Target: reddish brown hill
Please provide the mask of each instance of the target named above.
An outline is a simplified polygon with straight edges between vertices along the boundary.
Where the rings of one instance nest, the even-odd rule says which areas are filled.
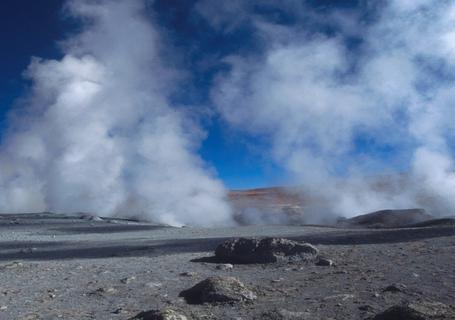
[[[235,213],[235,217],[238,222],[242,224],[273,223],[278,223],[301,222],[303,215],[303,204],[304,200],[302,194],[290,188],[278,187],[271,187],[269,188],[263,188],[244,190],[234,190],[229,192],[228,196]]]

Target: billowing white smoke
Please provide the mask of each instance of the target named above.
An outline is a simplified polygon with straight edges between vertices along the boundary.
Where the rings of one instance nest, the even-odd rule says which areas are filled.
[[[365,23],[352,11],[335,10],[322,17],[294,1],[287,2],[288,8],[301,23],[292,26],[266,21],[263,16],[251,13],[249,17],[267,49],[258,56],[228,56],[225,61],[231,66],[230,71],[219,77],[212,93],[213,100],[225,118],[235,127],[269,139],[271,152],[275,160],[296,177],[296,182],[305,186],[307,192],[322,196],[327,206],[326,210],[347,216],[378,209],[423,206],[436,214],[453,214],[455,210],[455,170],[449,143],[454,139],[455,93],[455,2],[449,1],[423,0],[419,1],[394,0],[378,5],[379,15],[374,22]],[[219,15],[209,16],[211,6],[207,3],[198,10],[217,28],[234,28],[251,8],[244,6],[238,15],[228,10],[224,21]],[[311,19],[323,25],[331,21],[337,26],[331,36],[305,28],[305,19]],[[355,36],[362,39],[361,46],[351,55],[353,43],[346,40]],[[396,167],[405,170],[405,174],[396,174]],[[372,149],[386,150],[379,156]],[[388,148],[394,157],[385,158]],[[381,178],[365,177],[381,173]],[[265,1],[273,7],[277,2]]]
[[[0,211],[5,212],[25,212],[45,210],[60,212],[89,212],[106,216],[134,216],[174,225],[187,224],[210,225],[231,223],[230,210],[225,201],[225,191],[222,184],[213,178],[195,152],[201,133],[196,127],[186,122],[184,112],[169,105],[168,98],[179,74],[165,67],[159,55],[159,35],[143,15],[143,4],[139,1],[77,1],[68,2],[68,13],[84,21],[84,30],[63,44],[64,56],[60,61],[34,59],[26,72],[33,84],[32,92],[23,108],[16,110],[11,119],[11,128],[0,148]]]

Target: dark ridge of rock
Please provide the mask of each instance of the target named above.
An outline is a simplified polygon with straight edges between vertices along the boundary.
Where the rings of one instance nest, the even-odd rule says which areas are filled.
[[[427,227],[446,226],[455,226],[455,218],[441,218],[439,219],[433,219],[418,223],[413,223],[415,224],[408,225],[408,227]]]
[[[198,283],[194,286],[192,288],[182,291],[179,296],[184,297],[187,302],[191,304],[216,303],[224,303],[247,302],[256,299],[256,295],[237,279],[233,277],[210,277]]]
[[[428,318],[423,314],[412,308],[408,306],[393,306],[383,312],[376,315],[372,320],[427,320]]]
[[[357,216],[349,219],[345,219],[342,224],[349,226],[365,227],[370,228],[394,228],[408,226],[412,224],[420,223],[426,221],[433,219],[434,218],[423,209],[404,209],[402,210],[383,210]]]
[[[175,311],[170,309],[165,309],[167,310],[153,310],[141,312],[132,318],[128,319],[131,320],[187,320],[187,317]]]
[[[303,262],[316,261],[319,252],[318,249],[310,244],[281,238],[265,238],[261,239],[251,238],[240,238],[226,241],[218,246],[215,251],[216,258],[224,262],[247,264],[262,263],[289,262],[287,261]]]

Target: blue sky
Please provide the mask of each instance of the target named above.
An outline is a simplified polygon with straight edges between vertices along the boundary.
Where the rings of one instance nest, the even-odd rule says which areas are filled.
[[[260,54],[264,44],[258,40],[250,23],[243,23],[232,31],[214,30],[205,20],[194,13],[195,1],[167,1],[158,1],[148,6],[150,16],[166,35],[167,44],[185,53],[176,55],[177,64],[191,73],[184,86],[190,89],[179,92],[174,98],[176,103],[210,105],[209,92],[214,76],[228,66],[218,60],[230,54],[249,55],[256,53]],[[22,74],[29,64],[32,56],[48,59],[61,58],[62,54],[58,42],[77,32],[79,25],[76,21],[68,17],[62,10],[63,0],[51,0],[42,2],[22,0],[8,0],[0,2],[0,37],[3,48],[0,53],[0,137],[7,125],[7,113],[17,101],[27,92],[29,84]],[[218,175],[228,188],[237,189],[283,184],[287,180],[285,171],[271,160],[269,155],[262,151],[260,138],[250,136],[231,130],[219,116],[214,116],[204,123],[204,128],[207,132],[207,138],[203,141],[200,151],[201,157],[216,170]],[[286,24],[302,23],[290,15],[266,6],[257,6],[256,11],[271,20]],[[334,6],[332,1],[307,1],[310,5],[323,11]],[[348,8],[354,6],[355,2],[345,1],[336,5],[341,8]],[[317,26],[321,32],[334,32],[327,26]]]
[[[43,2],[23,0],[9,0],[0,2],[0,37],[3,48],[0,52],[0,137],[7,126],[7,113],[28,90],[29,83],[22,75],[29,64],[32,56],[48,59],[57,59],[63,56],[57,43],[78,30],[78,24],[62,12],[63,0],[47,0]],[[153,15],[158,15],[158,21],[170,36],[168,40],[175,46],[192,52],[179,58],[183,66],[191,68],[193,73],[189,83],[190,89],[174,99],[180,103],[207,104],[209,86],[213,75],[219,66],[216,65],[208,69],[195,66],[209,56],[220,56],[237,49],[249,36],[245,33],[226,35],[207,32],[208,26],[200,19],[192,19],[190,11],[193,6],[192,1],[157,1],[153,8]],[[208,135],[201,147],[200,154],[207,163],[215,168],[219,176],[229,188],[245,188],[265,186],[283,182],[282,170],[273,164],[258,150],[254,150],[254,143],[244,136],[229,131],[218,117],[214,117],[204,125]],[[252,50],[246,44],[242,50]]]
[[[146,14],[160,32],[172,67],[184,71],[184,79],[180,84],[183,89],[172,93],[171,102],[180,105],[203,106],[200,108],[216,109],[211,95],[217,78],[229,73],[234,67],[223,59],[232,55],[244,58],[263,59],[271,52],[269,41],[262,35],[255,22],[287,28],[297,38],[296,43],[301,44],[300,36],[307,41],[315,36],[341,40],[341,47],[349,57],[337,81],[351,81],[357,75],[359,66],[369,57],[371,48],[366,45],[363,32],[378,20],[386,2],[358,1],[301,1],[297,11],[290,9],[297,1],[254,3],[247,5],[244,1],[240,10],[229,17],[230,8],[226,5],[219,7],[220,17],[214,18],[198,14],[196,8],[202,1],[161,0],[147,3]],[[20,0],[5,0],[0,3],[0,37],[3,48],[0,53],[0,135],[7,125],[6,113],[27,90],[29,84],[22,76],[32,56],[48,59],[63,57],[57,42],[67,38],[79,30],[80,24],[62,11],[63,1],[49,0],[44,2]],[[273,143],[269,129],[238,130],[228,117],[217,111],[200,121],[207,134],[198,153],[210,166],[214,167],[218,175],[228,188],[237,189],[289,183],[289,164],[278,156],[269,152]],[[331,165],[331,171],[341,175],[349,171],[351,161],[360,161],[364,155],[383,163],[373,165],[373,171],[386,167],[397,171],[408,170],[411,153],[406,151],[414,147],[414,141],[400,141],[378,138],[376,129],[364,131],[355,128],[354,132],[362,132],[353,137],[348,151],[339,156],[338,162]],[[325,153],[324,157],[338,157]],[[277,40],[278,45],[287,46]],[[400,122],[394,120],[393,126]],[[394,104],[404,103],[397,100]],[[318,150],[322,147],[316,143]],[[210,10],[210,5],[204,9]]]

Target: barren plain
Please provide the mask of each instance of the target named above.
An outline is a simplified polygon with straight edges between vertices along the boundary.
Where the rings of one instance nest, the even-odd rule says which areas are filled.
[[[47,213],[0,216],[0,319],[130,319],[141,311],[170,308],[183,314],[189,319],[368,319],[390,307],[402,303],[410,303],[434,310],[429,319],[454,319],[455,285],[455,227],[449,223],[439,223],[416,227],[379,229],[306,226],[246,226],[208,229],[191,227],[176,228],[120,219],[94,218],[87,215],[63,215]],[[280,237],[308,242],[316,246],[321,254],[334,262],[334,266],[296,263],[262,264],[236,264],[231,268],[224,268],[210,259],[216,247],[225,240],[237,237]],[[257,295],[257,299],[251,302],[228,304],[189,304],[178,294],[209,276],[234,276]]]

